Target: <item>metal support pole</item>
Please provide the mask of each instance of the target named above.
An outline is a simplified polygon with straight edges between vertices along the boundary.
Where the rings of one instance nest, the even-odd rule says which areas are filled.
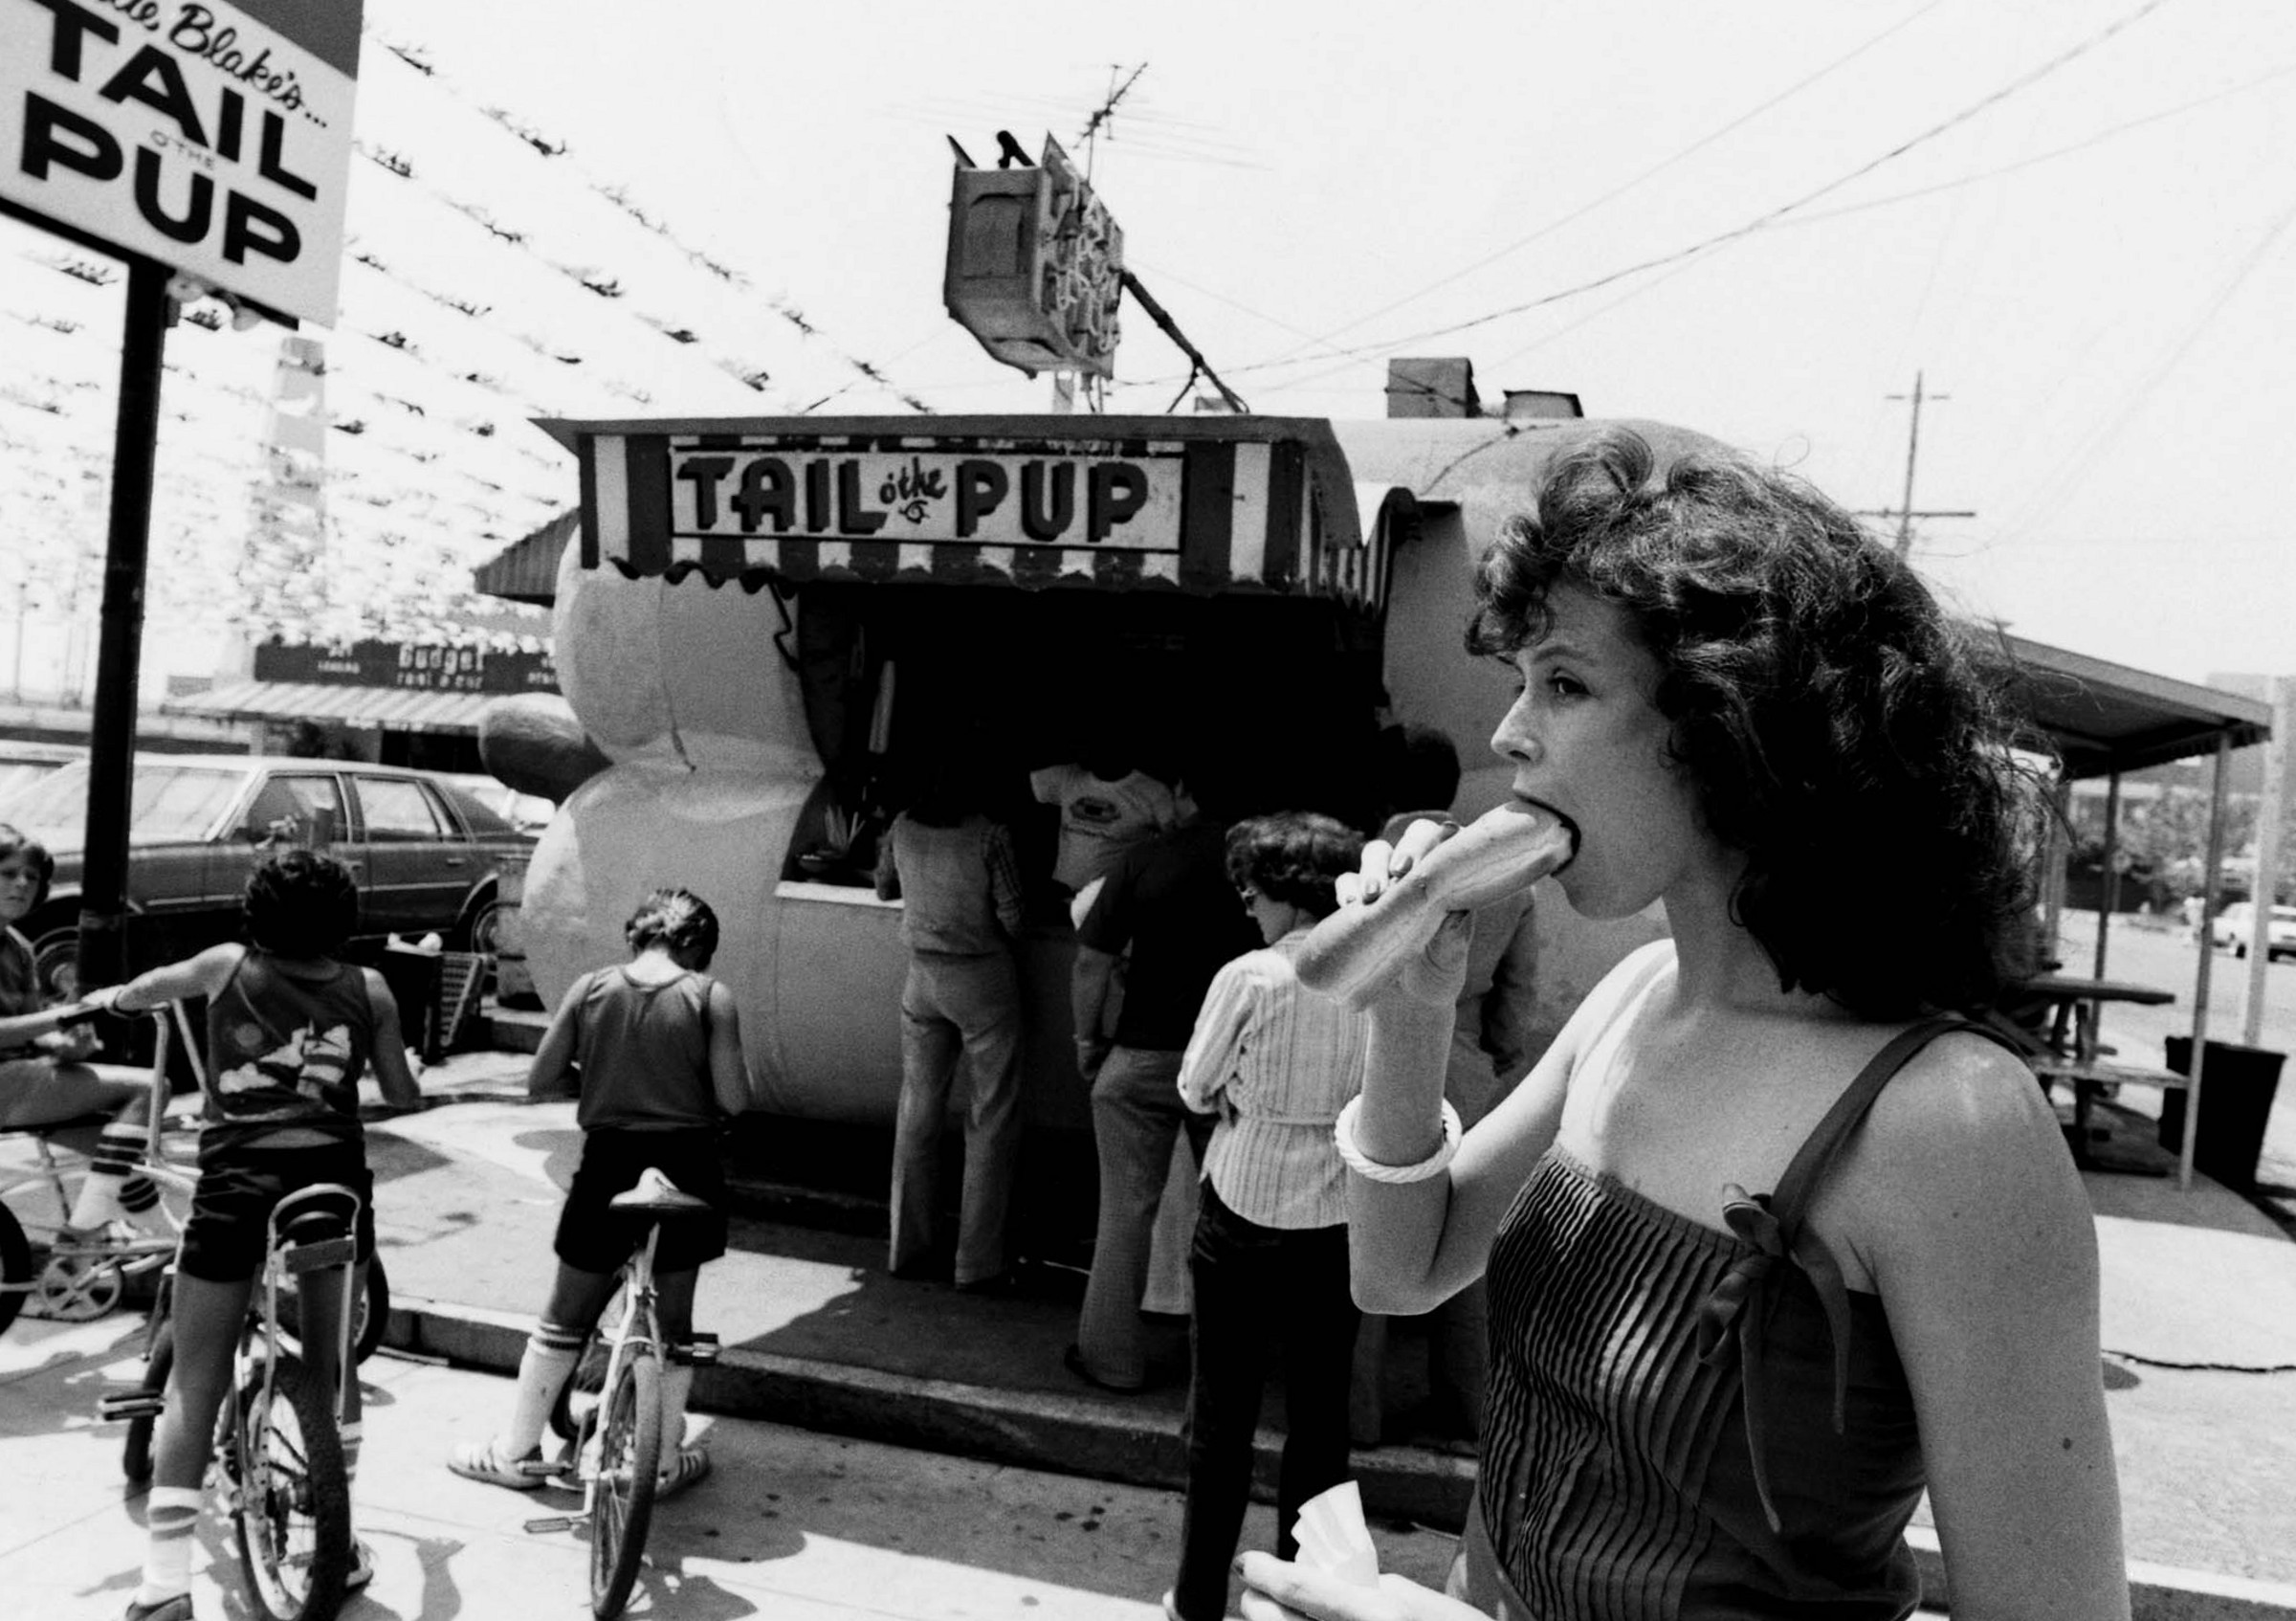
[[[2203,877],[2205,885],[2196,983],[2183,1136],[2179,1152],[2179,1188],[2189,1190],[2194,1173],[2205,1063],[2213,958],[2213,924],[2219,901],[2225,817],[2228,799],[2230,749],[2229,737],[2219,732],[2217,742],[2209,829]]]
[[[91,732],[89,787],[77,962],[78,984],[97,988],[124,978],[125,886],[145,578],[167,310],[167,268],[141,256],[130,258],[122,331],[103,596]]]
[[[2118,898],[2118,822],[2121,784],[2120,774],[2116,769],[2108,778],[2100,877],[2097,927],[2092,972],[2095,978],[2105,978],[2109,920]]]
[[[2274,705],[2271,735],[2264,748],[2257,831],[2257,858],[2252,895],[2248,970],[2244,980],[2241,1039],[2246,1046],[2260,1046],[2266,995],[2267,968],[2271,959],[2271,921],[2279,888],[2279,855],[2285,810],[2285,803],[2291,747],[2290,727],[2296,725],[2296,677],[2283,676],[2272,682],[2268,695]]]

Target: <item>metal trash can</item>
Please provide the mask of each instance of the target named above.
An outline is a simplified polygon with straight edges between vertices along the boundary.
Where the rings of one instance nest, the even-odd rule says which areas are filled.
[[[382,973],[397,1004],[403,1040],[420,1055],[426,1064],[437,1062],[443,1055],[436,1025],[444,952],[404,944],[394,940],[379,952],[374,966]]]
[[[2195,1168],[2242,1194],[2254,1192],[2262,1146],[2285,1055],[2278,1051],[2211,1040],[2207,1042],[2199,1128],[2195,1148]],[[2158,1131],[2160,1146],[2174,1152],[2181,1152],[2186,1116],[2186,1094],[2180,1090],[2165,1093]],[[2190,1036],[2166,1036],[2166,1067],[2181,1075],[2190,1075],[2192,1042]]]

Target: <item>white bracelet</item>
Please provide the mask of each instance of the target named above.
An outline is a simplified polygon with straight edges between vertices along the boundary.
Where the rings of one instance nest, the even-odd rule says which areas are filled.
[[[1430,1156],[1414,1164],[1396,1166],[1372,1161],[1361,1152],[1355,1140],[1357,1119],[1361,1099],[1360,1093],[1344,1106],[1334,1123],[1333,1139],[1336,1151],[1350,1169],[1371,1182],[1386,1185],[1402,1185],[1428,1179],[1444,1172],[1457,1153],[1463,1133],[1462,1121],[1453,1106],[1446,1099],[1441,1105],[1442,1143]]]

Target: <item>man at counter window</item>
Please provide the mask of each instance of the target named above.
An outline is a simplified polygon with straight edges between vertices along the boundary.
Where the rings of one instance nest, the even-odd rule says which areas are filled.
[[[1178,810],[1171,787],[1115,751],[1077,763],[1052,765],[1030,771],[1030,788],[1037,801],[1060,807],[1059,840],[1053,877],[1071,895],[1071,922],[1080,926],[1097,893],[1096,888],[1119,855],[1178,822]]]
[[[1149,1272],[1152,1233],[1178,1139],[1184,1129],[1199,1166],[1215,1121],[1186,1110],[1176,1089],[1181,1059],[1206,990],[1221,966],[1261,944],[1257,930],[1240,910],[1225,865],[1225,820],[1203,808],[1198,794],[1221,805],[1219,788],[1193,770],[1177,795],[1181,820],[1176,829],[1120,855],[1081,924],[1071,987],[1079,1071],[1089,1084],[1099,1175],[1099,1204],[1092,1269],[1068,1366],[1085,1381],[1111,1389],[1137,1390],[1149,1381],[1139,1307]],[[1129,969],[1111,1038],[1101,1035],[1116,972],[1129,952]]]
[[[1019,1106],[1020,989],[1011,944],[1023,927],[1022,891],[1008,830],[981,812],[977,782],[969,766],[952,759],[929,769],[925,790],[896,817],[883,840],[874,877],[877,896],[905,902],[900,932],[912,954],[901,1003],[903,1078],[897,1109],[891,1196],[890,1269],[901,1277],[938,1276],[943,1248],[938,1231],[938,1141],[960,1051],[967,1059],[971,1084],[953,1277],[961,1292],[995,1292],[1006,1283],[1005,1223],[1023,1121]]]

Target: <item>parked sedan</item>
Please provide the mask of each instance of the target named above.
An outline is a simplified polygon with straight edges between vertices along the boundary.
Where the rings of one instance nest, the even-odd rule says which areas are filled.
[[[2254,904],[2250,901],[2237,901],[2224,906],[2215,919],[2213,940],[2218,948],[2231,947],[2237,957],[2246,958],[2254,929]],[[2271,908],[2266,944],[2267,961],[2277,961],[2284,956],[2296,957],[2296,906],[2276,904]]]
[[[531,852],[533,841],[481,805],[444,790],[422,772],[357,763],[282,757],[140,754],[135,760],[129,831],[126,954],[132,971],[239,936],[239,897],[247,877],[267,853],[291,844],[323,849],[344,861],[363,886],[359,943],[378,945],[386,935],[437,932],[455,949],[492,951],[499,920],[497,873],[503,858]],[[55,994],[68,994],[75,985],[88,777],[85,762],[66,765],[8,798],[6,818],[41,839],[57,859],[51,899],[20,926],[33,944],[42,984]]]
[[[4,801],[17,789],[38,781],[65,765],[86,758],[85,746],[0,739],[0,801]]]

